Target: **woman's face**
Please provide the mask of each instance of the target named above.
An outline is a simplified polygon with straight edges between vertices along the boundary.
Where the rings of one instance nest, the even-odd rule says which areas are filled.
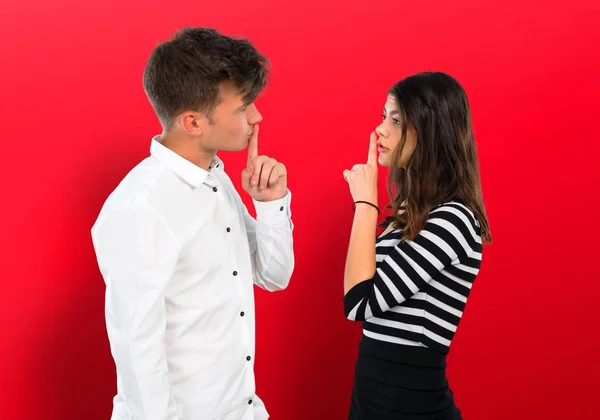
[[[405,144],[399,162],[392,162],[393,153],[400,143],[404,127],[401,111],[393,95],[388,95],[384,108],[382,117],[383,121],[375,130],[378,136],[378,145],[379,159],[378,157],[379,164],[385,167],[395,166],[406,167],[416,147],[416,134],[412,128],[408,128]]]

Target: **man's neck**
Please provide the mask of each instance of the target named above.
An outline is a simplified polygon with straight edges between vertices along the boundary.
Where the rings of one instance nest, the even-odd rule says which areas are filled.
[[[211,163],[216,154],[216,151],[205,150],[197,144],[191,139],[187,138],[182,138],[176,135],[163,133],[160,138],[162,145],[168,148],[190,162],[203,169],[209,172]]]

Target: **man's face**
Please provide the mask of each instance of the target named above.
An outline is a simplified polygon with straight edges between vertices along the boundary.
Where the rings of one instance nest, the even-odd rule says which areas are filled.
[[[203,131],[204,136],[203,147],[207,149],[229,151],[240,151],[246,148],[255,124],[257,124],[262,121],[262,116],[257,109],[254,103],[244,104],[243,99],[237,90],[229,85],[223,84],[220,89],[220,97],[221,101],[213,111],[210,121],[206,121]]]

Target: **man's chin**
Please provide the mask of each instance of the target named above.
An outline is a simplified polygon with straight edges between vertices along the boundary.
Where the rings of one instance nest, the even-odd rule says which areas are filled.
[[[246,142],[237,146],[232,145],[228,145],[228,146],[218,149],[221,151],[226,152],[239,152],[247,149],[248,147],[248,143]]]

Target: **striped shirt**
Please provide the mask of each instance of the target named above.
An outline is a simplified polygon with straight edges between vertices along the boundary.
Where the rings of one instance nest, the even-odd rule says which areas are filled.
[[[480,269],[482,254],[482,244],[480,225],[473,212],[460,201],[456,200],[438,206],[432,210],[424,227],[413,241],[400,241],[401,229],[394,230],[378,238],[376,244],[376,272],[373,278],[357,284],[344,296],[345,316],[354,321],[363,321],[363,332],[365,336],[381,341],[429,348],[447,353],[461,318],[474,281]]]

